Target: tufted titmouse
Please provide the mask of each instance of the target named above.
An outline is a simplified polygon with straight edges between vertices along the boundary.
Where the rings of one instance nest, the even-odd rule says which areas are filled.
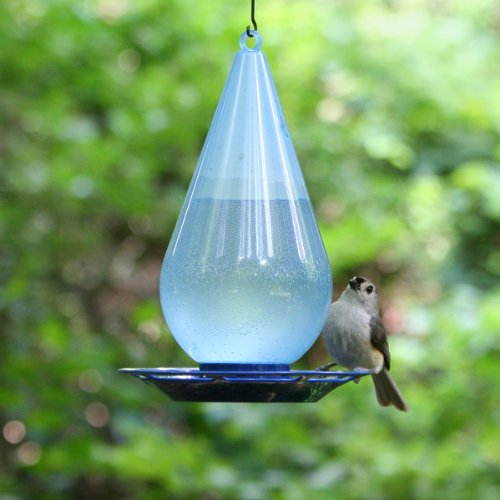
[[[378,370],[372,376],[378,401],[381,406],[393,405],[401,411],[407,411],[408,407],[402,395],[389,374],[390,364],[390,356],[386,333],[379,314],[377,292],[374,284],[366,278],[360,277],[353,277],[337,301],[331,304],[328,317],[322,333],[329,353],[336,363],[351,369],[361,368]]]

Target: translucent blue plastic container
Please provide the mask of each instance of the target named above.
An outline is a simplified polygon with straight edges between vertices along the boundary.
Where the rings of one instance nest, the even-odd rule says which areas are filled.
[[[182,348],[198,363],[290,364],[302,356],[317,339],[325,320],[332,293],[331,272],[300,168],[264,53],[260,50],[261,36],[253,32],[257,44],[251,49],[246,46],[246,31],[240,39],[241,50],[237,53],[210,128],[162,266],[160,285],[161,305],[170,330]]]

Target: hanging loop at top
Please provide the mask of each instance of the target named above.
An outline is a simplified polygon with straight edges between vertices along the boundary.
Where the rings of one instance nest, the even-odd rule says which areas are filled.
[[[257,52],[261,49],[262,42],[262,38],[260,34],[256,31],[250,29],[250,35],[247,30],[242,32],[239,42],[240,48],[242,51]],[[249,37],[255,38],[255,44],[253,48],[247,47],[246,42]]]
[[[251,21],[253,26],[253,30],[257,32],[257,23],[255,19],[255,0],[251,0]],[[251,31],[250,29],[250,25],[248,25],[246,29],[246,32],[248,37],[252,37],[254,36]]]

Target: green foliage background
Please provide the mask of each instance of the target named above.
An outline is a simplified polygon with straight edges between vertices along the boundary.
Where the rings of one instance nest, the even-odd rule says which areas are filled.
[[[412,407],[408,415],[377,406],[369,380],[340,389],[317,404],[289,405],[180,404],[116,371],[123,366],[191,366],[168,332],[159,307],[157,284],[160,264],[242,31],[248,22],[249,1],[133,0],[4,0],[0,6],[0,397],[0,499],[110,498],[303,499],[310,494],[319,499],[491,499],[500,497],[500,381],[498,364],[500,323],[500,9],[494,0],[416,1],[257,1],[257,18],[264,45],[316,211],[334,275],[337,293],[352,274],[368,274],[381,285],[394,365],[394,376]],[[328,360],[320,341],[296,366],[312,368]]]

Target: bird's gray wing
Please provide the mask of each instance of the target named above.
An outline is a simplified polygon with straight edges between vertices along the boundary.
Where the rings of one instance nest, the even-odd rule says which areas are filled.
[[[384,365],[387,370],[390,370],[390,364],[391,362],[389,349],[386,332],[381,319],[379,316],[372,316],[370,320],[370,338],[372,345],[382,353],[384,357]]]

